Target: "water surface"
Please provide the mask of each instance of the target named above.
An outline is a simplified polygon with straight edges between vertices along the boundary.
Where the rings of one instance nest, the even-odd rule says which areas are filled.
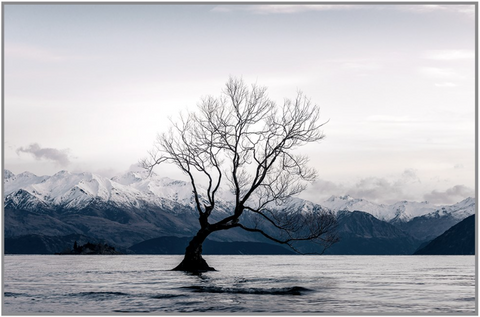
[[[181,261],[181,256],[150,255],[100,256],[9,255],[4,257],[4,291],[3,314],[60,314],[165,313],[198,312],[221,313],[285,313],[366,314],[370,313],[391,314],[425,314],[464,313],[475,314],[475,256],[232,256],[205,256],[207,262],[218,270],[197,275],[169,271]]]

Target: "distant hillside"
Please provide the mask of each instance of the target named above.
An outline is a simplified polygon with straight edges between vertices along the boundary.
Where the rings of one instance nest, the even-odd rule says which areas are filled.
[[[418,246],[421,243],[393,225],[377,219],[369,213],[358,211],[348,212],[350,211],[342,211],[338,213],[338,233],[341,240],[325,252],[325,254],[352,255],[375,255],[412,254]]]
[[[236,255],[240,254],[251,255],[257,255],[261,254],[266,255],[279,255],[294,254],[294,252],[281,246],[268,243],[252,242],[221,242],[209,240],[207,239],[203,245],[203,254],[209,254]],[[130,247],[129,250],[136,254],[185,254],[185,249],[191,239],[190,237],[159,237],[136,244]]]
[[[54,253],[57,255],[117,255],[122,254],[115,249],[115,248],[104,243],[92,243],[88,242],[84,245],[80,245],[75,241],[72,249],[68,249],[58,253]]]
[[[437,237],[453,226],[469,216],[475,213],[475,199],[471,198],[469,198],[450,206],[442,206],[438,208],[433,212],[402,221],[392,221],[390,222],[413,237],[424,242],[428,242]]]
[[[475,255],[475,215],[471,215],[462,221],[452,227],[436,238],[424,247],[418,250],[413,254],[418,255]]]
[[[429,241],[437,237],[453,226],[461,221],[461,219],[458,219],[448,214],[444,215],[439,215],[435,213],[431,213],[431,214],[419,216],[412,219],[406,222],[399,222],[393,223],[393,225],[417,239],[424,242]]]
[[[124,254],[132,253],[129,248],[134,246],[139,247],[138,252],[161,254],[174,252],[183,253],[186,244],[177,249],[159,250],[161,244],[148,242],[159,237],[193,237],[199,228],[198,215],[192,195],[191,183],[169,179],[153,174],[149,176],[148,172],[131,172],[111,178],[107,178],[90,173],[73,173],[62,171],[50,176],[37,176],[29,172],[16,174],[4,169],[4,202],[3,217],[5,254],[51,254],[62,251],[67,247],[71,247],[75,240],[66,237],[72,235],[89,236],[88,240],[81,243],[106,243]],[[436,237],[452,226],[475,212],[475,199],[469,198],[450,206],[435,206],[425,202],[413,202],[403,201],[388,205],[381,205],[348,196],[332,197],[322,205],[293,197],[280,206],[271,206],[275,213],[295,213],[299,214],[323,211],[338,214],[340,242],[327,250],[326,254],[412,254],[419,245]],[[259,254],[283,254],[290,250],[280,245],[262,244],[270,241],[258,233],[245,232],[240,227],[216,232],[208,238],[213,241],[229,243],[216,245],[216,250],[210,249],[213,242],[207,242],[204,249],[211,254]],[[215,210],[212,214],[211,222],[217,222],[232,212],[232,197],[229,191],[219,191],[216,197]],[[276,232],[268,222],[259,222],[255,214],[244,212],[240,219],[241,223],[248,227],[265,226],[268,235]],[[301,253],[322,252],[317,244],[302,241],[294,245]],[[162,247],[173,248],[172,244]],[[247,244],[253,242],[261,244]]]
[[[4,239],[4,254],[50,254],[59,253],[71,249],[75,242],[80,244],[84,244],[88,242],[93,243],[99,243],[103,242],[102,240],[79,234],[73,234],[62,236],[49,236],[37,234],[30,234],[17,237],[8,237]]]
[[[72,252],[72,247],[76,241],[78,246],[92,244],[99,245],[103,245],[105,240],[98,239],[78,234],[74,234],[63,236],[50,236],[35,234],[16,237],[5,238],[4,242],[5,246],[4,253],[9,254],[87,254],[84,252]],[[220,242],[207,239],[203,246],[203,254],[212,254],[233,255],[237,254],[254,255],[260,254],[269,255],[281,255],[296,254],[291,250],[279,245],[257,242]],[[121,247],[119,251],[124,254],[184,254],[191,237],[182,237],[167,236],[147,240],[134,245],[127,249]],[[119,252],[99,252],[103,254],[116,254]]]

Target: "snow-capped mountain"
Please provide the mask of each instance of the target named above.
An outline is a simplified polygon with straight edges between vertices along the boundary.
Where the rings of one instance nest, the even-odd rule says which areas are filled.
[[[8,170],[4,170],[4,179],[7,179],[14,176],[14,174]]]
[[[80,209],[84,208],[94,201],[99,201],[117,206],[134,207],[140,207],[146,204],[159,207],[173,207],[177,204],[193,207],[194,203],[192,188],[189,183],[161,177],[155,174],[150,175],[144,172],[130,172],[110,179],[90,173],[71,173],[67,171],[61,171],[51,176],[37,176],[28,172],[15,175],[8,171],[4,171],[5,179],[4,185],[5,203],[14,203],[14,207],[21,208],[18,204],[22,203],[24,207],[28,205],[32,207],[40,205],[48,205],[65,209]],[[220,199],[219,205],[223,204]]]
[[[391,222],[403,222],[408,221],[416,217],[424,215],[435,211],[439,207],[425,201],[421,202],[401,201],[388,206],[386,213],[389,215],[384,218]]]
[[[407,222],[416,217],[439,214],[440,216],[450,214],[455,218],[459,220],[463,219],[470,215],[475,213],[475,200],[472,198],[468,198],[456,204],[448,206],[436,206],[425,201],[423,202],[401,201],[390,205],[382,204],[376,204],[363,199],[354,198],[348,195],[343,196],[333,196],[320,204],[336,212],[341,210],[352,211],[363,211],[371,214],[378,219],[389,222]]]
[[[155,197],[161,197],[165,199],[170,200],[183,205],[195,206],[194,196],[191,184],[187,182],[179,180],[174,180],[167,177],[160,177],[154,173],[150,174],[146,171],[139,172],[128,172],[120,176],[116,176],[111,179],[111,181],[134,189],[150,198]],[[229,201],[230,196],[228,192],[218,191],[216,195],[216,200],[220,201],[220,204]],[[197,184],[197,189],[200,196],[206,193],[206,189],[202,186]]]
[[[91,173],[73,173],[66,171],[61,171],[51,176],[38,176],[28,172],[15,175],[8,170],[4,170],[4,187],[5,203],[11,207],[33,209],[51,206],[66,209],[80,209],[84,208],[93,202],[102,202],[117,206],[122,206],[138,208],[147,205],[173,209],[177,204],[194,209],[195,205],[192,189],[190,183],[159,176],[153,173],[149,175],[147,171],[128,172],[122,175],[111,178],[107,178]],[[363,211],[369,213],[378,219],[389,222],[405,222],[417,217],[426,215],[435,216],[450,215],[454,218],[460,220],[475,213],[475,201],[472,197],[450,206],[436,206],[427,202],[417,202],[401,201],[390,205],[373,203],[369,201],[345,195],[331,197],[319,205],[297,198],[290,199],[281,209],[287,209],[305,212],[320,208],[327,208],[335,212],[341,211]],[[220,190],[216,197],[219,208],[228,208],[232,199],[231,193]],[[199,192],[206,191],[200,185]]]
[[[24,172],[20,174],[15,175],[11,172],[7,170],[4,170],[4,195],[7,195],[11,193],[20,189],[23,189],[31,184],[40,183],[49,178],[49,176],[36,176],[35,174],[28,172]]]
[[[286,211],[300,213],[305,214],[309,214],[321,211],[331,211],[331,209],[321,205],[313,203],[314,202],[294,197],[292,197],[286,201],[284,205],[280,206],[271,206],[275,209]]]
[[[469,197],[453,205],[447,206],[443,206],[439,208],[433,212],[425,215],[428,217],[434,217],[439,216],[450,215],[454,218],[458,220],[462,220],[475,213],[475,199],[470,197]]]
[[[322,206],[326,207],[335,212],[340,211],[355,211],[355,210],[367,212],[373,215],[378,219],[383,220],[387,220],[386,216],[386,212],[387,206],[382,204],[380,205],[373,203],[363,199],[354,198],[348,195],[342,196],[332,196],[321,204]]]
[[[138,205],[138,197],[142,195],[139,191],[91,173],[72,173],[65,171],[61,171],[51,176],[43,176],[39,177],[30,173],[22,173],[17,176],[13,176],[5,180],[4,192],[6,201],[18,195],[18,191],[21,190],[28,192],[31,196],[31,200],[35,200],[53,206],[68,209],[80,209],[85,207],[94,200],[98,200],[112,203],[120,205]]]
[[[197,232],[199,225],[191,185],[187,182],[151,175],[143,171],[131,172],[111,178],[104,177],[90,173],[74,173],[62,171],[50,176],[38,176],[28,172],[16,175],[4,169],[4,223],[5,237],[18,237],[30,235],[63,236],[70,234],[81,234],[98,239],[109,241],[114,245],[125,247],[150,239],[162,236],[191,236]],[[465,217],[475,213],[475,199],[468,198],[454,205],[438,207],[424,202],[400,202],[390,205],[383,205],[347,196],[333,197],[320,205],[298,198],[291,198],[281,206],[271,205],[273,211],[303,214],[309,214],[327,210],[337,212],[337,219],[343,214],[344,234],[348,231],[357,237],[361,230],[369,229],[370,234],[383,239],[385,235],[383,229],[396,227],[409,235],[417,241],[424,241],[436,237]],[[218,221],[232,211],[232,194],[224,190],[216,195],[216,212],[212,213],[213,221]],[[263,241],[260,236],[246,235],[244,231],[234,229],[217,232],[211,237],[220,241]],[[241,221],[246,225],[257,226],[255,214],[245,212]],[[364,223],[363,228],[358,222],[360,217]],[[383,222],[390,222],[387,227]],[[201,193],[205,188],[199,187]]]

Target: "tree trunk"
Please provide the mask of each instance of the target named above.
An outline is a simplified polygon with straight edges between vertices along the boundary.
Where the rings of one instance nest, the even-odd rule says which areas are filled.
[[[210,233],[210,232],[204,229],[200,229],[196,236],[192,239],[186,249],[184,258],[182,262],[172,270],[177,271],[183,271],[195,273],[203,272],[208,271],[214,271],[215,269],[209,266],[202,256],[202,245],[206,238]]]

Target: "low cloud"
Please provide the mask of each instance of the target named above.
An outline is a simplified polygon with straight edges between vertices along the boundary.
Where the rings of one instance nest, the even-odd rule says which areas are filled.
[[[145,171],[145,169],[140,162],[133,164],[129,166],[128,172],[141,172]]]
[[[336,192],[345,190],[343,186],[342,185],[338,185],[330,181],[323,180],[319,179],[320,180],[315,181],[313,185],[317,190],[326,191],[332,191]]]
[[[333,195],[344,195],[346,190],[342,185],[333,183],[333,182],[321,179],[317,179],[314,183],[310,184],[306,189],[301,195],[302,198],[313,201],[319,203],[324,200],[327,199]]]
[[[414,200],[417,198],[409,193],[411,188],[418,186],[421,182],[415,169],[406,169],[401,174],[391,178],[375,177],[369,177],[360,180],[352,186],[350,188],[346,193],[353,197],[366,199],[378,203],[391,203],[403,200]]]
[[[412,196],[410,193],[412,187],[418,187],[421,182],[415,169],[406,169],[401,173],[389,178],[381,177],[369,177],[360,179],[354,183],[346,184],[342,184],[336,183],[326,180],[319,179],[309,186],[302,195],[303,198],[319,203],[333,195],[337,196],[346,194],[356,198],[362,198],[377,203],[393,203],[402,200],[414,200],[419,197]]]
[[[331,196],[349,195],[355,198],[361,198],[379,204],[391,204],[396,202],[405,200],[410,201],[428,201],[434,204],[451,204],[456,203],[468,197],[475,197],[475,193],[473,189],[463,185],[457,185],[444,191],[433,190],[428,183],[422,182],[418,174],[418,169],[409,168],[400,173],[385,177],[367,177],[359,179],[354,182],[344,183],[338,183],[326,180],[319,179],[313,183],[301,194],[301,198],[307,199],[320,204]]]
[[[430,193],[424,195],[425,200],[435,204],[450,204],[455,203],[468,197],[474,197],[475,193],[473,189],[463,185],[457,185],[444,191],[440,191],[434,190]]]
[[[46,160],[53,161],[57,165],[64,167],[68,166],[71,163],[68,154],[68,150],[60,150],[53,148],[42,148],[38,143],[34,143],[25,148],[21,147],[16,150],[18,156],[20,152],[29,153],[37,160]]]
[[[406,169],[401,175],[400,179],[397,182],[397,184],[401,185],[405,185],[413,183],[422,183],[417,175],[417,171],[414,169]]]
[[[381,203],[385,202],[390,203],[405,199],[408,200],[414,198],[405,194],[404,189],[405,184],[402,180],[391,181],[385,178],[371,177],[365,178],[359,181],[347,191],[347,194],[353,197],[361,198],[377,203]]]

